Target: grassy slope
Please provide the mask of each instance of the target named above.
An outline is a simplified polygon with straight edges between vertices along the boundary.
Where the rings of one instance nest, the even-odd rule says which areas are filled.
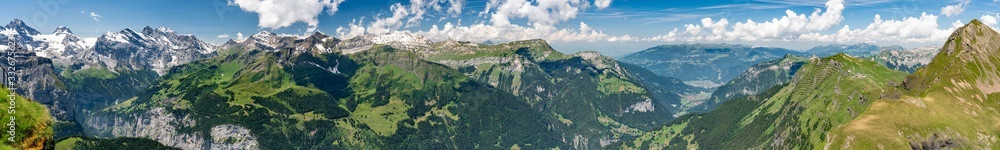
[[[1000,74],[997,66],[1000,62],[999,54],[995,43],[1000,42],[1000,35],[974,19],[970,24],[956,30],[941,52],[935,56],[934,60],[927,66],[918,70],[908,78],[905,87],[908,91],[899,100],[876,101],[871,108],[857,119],[831,132],[832,143],[828,146],[835,149],[840,148],[869,149],[883,147],[902,147],[945,146],[966,149],[996,149],[1000,130],[1000,115],[997,111],[1000,94],[996,93]]]
[[[133,70],[119,69],[116,74],[105,68],[88,68],[74,71],[64,70],[60,75],[66,81],[67,89],[76,93],[80,93],[81,105],[84,109],[95,108],[102,108],[113,103],[115,99],[119,99],[123,100],[133,96],[147,87],[160,76],[151,70]]]
[[[613,59],[586,52],[570,55],[563,54],[553,49],[543,40],[528,40],[492,45],[465,44],[461,45],[436,45],[424,57],[429,60],[450,66],[462,72],[476,81],[488,84],[523,98],[536,109],[547,115],[547,119],[552,122],[561,122],[552,128],[557,131],[576,148],[586,149],[600,147],[602,142],[633,136],[665,123],[672,117],[669,108],[658,102],[672,97],[675,102],[681,98],[674,93],[651,93],[655,92],[674,92],[667,89],[652,91],[647,89],[650,85],[639,84],[637,75],[621,66]],[[646,112],[640,112],[629,110],[632,105],[641,104],[650,99],[653,110]],[[662,78],[647,77],[642,80],[654,80]],[[650,72],[642,75],[655,75]],[[656,83],[666,85],[670,82]],[[675,85],[684,85],[677,81]]]
[[[486,148],[506,148],[516,145],[525,148],[543,148],[562,147],[545,127],[546,122],[540,114],[531,110],[523,101],[495,89],[472,82],[456,71],[443,66],[423,61],[415,54],[377,45],[370,50],[346,56],[331,54],[314,56],[307,54],[293,55],[290,49],[275,53],[253,52],[235,53],[176,67],[145,94],[108,110],[117,113],[136,113],[154,107],[164,107],[174,113],[191,114],[199,124],[193,127],[181,128],[181,132],[207,132],[210,127],[222,124],[236,124],[249,128],[264,149],[294,148],[315,149],[344,148],[348,149],[365,148],[407,149],[432,147],[453,149]],[[314,65],[326,67],[337,66],[341,74],[335,74]]]
[[[8,114],[8,108],[10,101],[7,96],[10,92],[4,87],[0,91],[0,95],[4,96],[0,99],[0,103],[4,108],[0,116],[0,120],[4,124],[3,129],[3,133],[0,137],[3,140],[0,143],[0,149],[41,149],[46,142],[51,142],[54,133],[51,127],[52,119],[48,111],[43,105],[17,95],[15,99],[14,115]],[[13,121],[16,125],[14,142],[11,142],[7,139],[11,136],[7,134],[8,128],[7,124],[11,122],[10,117],[17,118]]]
[[[735,98],[758,94],[774,86],[785,84],[789,82],[798,70],[804,65],[808,58],[789,54],[780,59],[760,63],[751,67],[732,80],[726,83],[713,92],[709,100],[692,109],[695,112],[707,112],[712,110],[726,101]]]
[[[762,148],[803,149],[823,146],[826,131],[850,121],[865,110],[870,102],[878,97],[890,86],[884,85],[890,81],[898,81],[903,79],[905,73],[889,69],[876,63],[843,55],[837,55],[826,58],[810,60],[800,71],[792,82],[779,90],[773,89],[760,95],[736,99],[725,103],[716,110],[702,115],[694,115],[675,120],[675,124],[650,133],[636,141],[627,141],[622,147],[639,148],[656,147],[719,149],[736,147],[753,148]],[[660,140],[670,139],[669,145],[663,145]],[[678,135],[675,129],[684,126]],[[661,144],[649,144],[655,142]]]

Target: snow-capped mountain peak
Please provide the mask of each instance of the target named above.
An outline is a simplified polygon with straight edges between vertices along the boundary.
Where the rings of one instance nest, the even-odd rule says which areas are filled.
[[[22,20],[18,19],[15,19],[5,26],[5,28],[10,29],[12,29],[20,33],[28,35],[36,35],[41,34],[40,32],[26,25]]]
[[[130,43],[128,35],[132,34],[130,29],[126,28],[127,29],[117,32],[107,32],[98,38],[98,41],[119,42],[117,43]]]
[[[141,33],[146,35],[150,35],[155,34],[155,32],[153,28],[149,26],[146,26],[142,29]]]
[[[106,64],[123,64],[132,69],[141,69],[146,68],[151,69],[162,75],[171,67],[210,56],[214,50],[214,46],[198,39],[195,36],[187,34],[178,34],[174,31],[168,28],[162,27],[154,28],[147,26],[140,32],[127,28],[119,32],[109,32],[99,37],[94,47],[94,51],[99,55],[103,57],[109,57],[101,60]],[[109,65],[110,68],[115,66]]]
[[[73,34],[73,32],[68,28],[64,26],[60,26],[56,28],[53,32],[53,34]]]
[[[176,33],[175,31],[169,28],[163,27],[160,27],[156,28],[156,31],[164,33]]]
[[[138,33],[134,31],[134,30],[130,28],[126,28],[121,31],[119,31],[119,33],[128,34],[136,34]]]
[[[268,31],[260,31],[260,32],[253,35],[250,37],[252,38],[260,40],[266,40],[270,39],[275,36],[276,36],[276,34]]]
[[[42,34],[27,25],[21,20],[15,19],[7,25],[0,28],[0,42],[5,42],[16,39],[17,43],[24,46],[38,56],[51,59],[55,63],[60,63],[66,65],[72,65],[83,64],[89,66],[103,66],[113,71],[123,69],[137,70],[148,69],[152,70],[162,75],[171,67],[214,55],[215,46],[200,40],[189,34],[178,34],[169,28],[161,27],[157,28],[145,27],[141,32],[128,28],[115,32],[107,32],[97,38],[82,38],[75,35],[68,27],[62,26],[58,27],[50,34]]]
[[[92,46],[93,43],[89,43],[81,38],[73,34],[69,28],[62,26],[55,28],[52,34],[42,34],[30,36],[34,39],[40,41],[39,46],[34,50],[36,55],[52,59],[56,62],[67,64],[71,63],[76,58],[78,54],[87,53]]]
[[[369,34],[364,36],[364,38],[378,44],[389,44],[394,42],[398,42],[399,44],[411,46],[424,46],[431,45],[432,41],[420,35],[414,34],[410,32],[405,32],[407,31],[402,32],[396,31],[398,32],[392,32],[384,34]]]

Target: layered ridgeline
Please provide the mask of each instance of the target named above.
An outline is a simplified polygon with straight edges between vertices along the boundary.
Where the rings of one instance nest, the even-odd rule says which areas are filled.
[[[627,55],[619,59],[622,62],[650,70],[654,73],[661,76],[678,78],[686,84],[697,87],[710,89],[701,92],[684,94],[681,102],[676,105],[678,114],[683,114],[700,105],[711,98],[712,90],[726,83],[755,64],[778,59],[788,54],[803,55],[804,53],[781,48],[725,44],[676,44],[674,45],[661,45]]]
[[[56,121],[54,125],[57,137],[81,133],[77,120],[88,116],[76,116],[83,112],[104,107],[126,99],[145,89],[170,67],[213,56],[214,46],[207,44],[191,35],[177,33],[169,29],[145,27],[142,31],[138,32],[128,29],[117,32],[108,32],[98,38],[83,38],[76,36],[68,27],[58,27],[50,34],[44,34],[28,26],[21,20],[15,19],[0,29],[0,49],[18,48],[16,55],[20,77],[19,88],[15,92],[39,102],[48,107]],[[6,60],[0,60],[5,68]],[[16,45],[6,45],[13,41]]]
[[[877,54],[870,57],[873,61],[879,62],[885,65],[890,68],[906,72],[911,73],[915,71],[919,68],[927,65],[934,57],[939,51],[942,48],[938,46],[929,46],[927,47],[923,47],[911,49],[901,50],[890,50],[882,51]]]
[[[544,40],[531,40],[492,45],[448,40],[428,45],[423,53],[426,59],[452,67],[479,82],[486,83],[522,98],[535,109],[545,114],[552,121],[561,123],[551,126],[561,133],[561,137],[573,140],[574,148],[596,148],[618,140],[620,137],[637,135],[642,131],[647,131],[668,121],[681,103],[681,95],[698,92],[703,89],[690,87],[675,78],[661,77],[641,68],[620,64],[613,59],[594,52],[582,52],[567,55],[553,50]]]
[[[694,107],[688,111],[705,113],[713,109],[719,105],[731,99],[760,94],[775,86],[786,84],[790,82],[798,71],[806,62],[808,58],[788,54],[780,59],[760,63],[751,67],[732,80],[728,82],[716,89],[708,100]]]
[[[717,88],[705,102],[688,111],[695,112],[706,112],[726,101],[731,99],[745,96],[758,94],[774,86],[784,84],[789,82],[797,71],[806,60],[806,58],[792,55],[786,55],[786,57],[776,60],[764,62],[753,66],[732,80]],[[863,58],[872,60],[884,65],[892,69],[908,72],[912,72],[916,69],[924,66],[930,62],[930,61],[938,51],[939,47],[925,47],[910,49],[902,49],[894,50],[890,48],[897,46],[885,47],[879,47],[866,44],[860,44],[849,46],[840,46],[838,47],[849,49],[858,49],[855,47],[868,47],[869,51],[854,51]],[[870,55],[869,52],[879,52],[874,55]],[[833,47],[832,46],[820,46],[822,47]]]
[[[693,147],[710,149],[738,147],[742,148],[821,149],[870,149],[893,148],[932,149],[995,149],[1000,133],[1000,119],[996,110],[1000,105],[997,84],[1000,77],[996,64],[1000,53],[994,44],[1000,42],[1000,35],[976,19],[968,24],[957,29],[929,64],[908,76],[901,72],[891,70],[876,63],[843,55],[836,55],[829,58],[810,60],[795,76],[793,81],[785,86],[779,86],[762,94],[730,100],[707,114],[691,115],[676,119],[673,124],[630,141],[621,143],[621,148],[689,148]]]
[[[734,148],[785,149],[800,149],[824,146],[829,130],[840,127],[865,112],[870,104],[877,100],[893,96],[890,83],[901,81],[906,73],[889,69],[877,63],[849,56],[845,54],[839,54],[830,57],[809,59],[795,74],[790,83],[777,86],[758,95],[738,98],[726,102],[717,108],[706,114],[695,114],[678,118],[670,125],[665,126],[659,130],[648,133],[631,141],[624,141],[620,146],[627,149],[666,148],[682,149],[687,148],[716,149]]]
[[[218,56],[175,67],[142,94],[97,112],[85,124],[87,134],[102,137],[137,137],[154,139],[165,145],[187,149],[218,148],[305,149],[411,149],[416,148],[471,149],[479,148],[528,149],[557,148],[594,149],[627,137],[637,136],[670,120],[672,112],[660,102],[662,98],[679,102],[679,93],[697,91],[673,78],[650,76],[650,72],[633,73],[612,59],[593,53],[563,54],[555,51],[542,40],[522,41],[493,45],[451,41],[433,43],[416,36],[404,33],[365,36],[343,40],[316,33],[307,37],[284,36],[262,32],[244,39],[235,39],[219,47]],[[680,86],[677,91],[646,88]]]
[[[677,44],[675,45],[662,45],[654,47],[638,52],[627,55],[619,59],[623,62],[640,66],[660,75],[670,77],[675,77],[689,84],[704,87],[717,87],[725,82],[729,81],[744,71],[752,65],[767,61],[778,59],[787,54],[802,55],[805,53],[781,48],[725,44]]]
[[[191,35],[177,33],[170,29],[162,27],[154,28],[147,26],[138,32],[128,28],[117,32],[108,32],[97,38],[92,48],[85,52],[77,54],[71,64],[66,64],[60,73],[69,83],[69,89],[80,95],[80,101],[90,102],[88,106],[95,108],[119,102],[131,97],[146,88],[172,67],[196,60],[204,59],[215,55],[213,46],[202,41]]]
[[[884,51],[900,51],[905,49],[900,46],[896,45],[890,46],[880,46],[870,43],[861,43],[859,44],[850,45],[834,44],[814,47],[807,50],[805,52],[811,55],[816,55],[820,57],[825,57],[835,55],[841,53],[849,55],[853,57],[866,57],[876,55],[881,53]]]
[[[1000,115],[997,111],[1000,100],[1000,71],[997,67],[1000,62],[1000,52],[996,43],[1000,43],[1000,34],[978,20],[973,20],[968,24],[956,30],[929,64],[908,76],[899,89],[905,90],[904,95],[895,100],[877,101],[865,112],[849,123],[830,132],[828,147],[835,149],[841,148],[864,149],[883,147],[905,147],[920,148],[997,149],[1000,132]]]

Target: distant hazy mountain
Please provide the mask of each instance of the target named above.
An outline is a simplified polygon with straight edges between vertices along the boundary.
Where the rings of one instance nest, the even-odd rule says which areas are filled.
[[[955,30],[929,64],[908,75],[902,71],[892,70],[877,62],[841,54],[823,58],[812,58],[796,73],[790,83],[777,86],[761,94],[730,100],[708,113],[683,116],[657,131],[649,132],[632,140],[614,144],[607,148],[630,149],[719,149],[742,148],[777,149],[879,149],[883,148],[912,149],[997,149],[998,141],[995,133],[1000,132],[1000,115],[997,111],[1000,99],[1000,71],[996,64],[1000,63],[1000,52],[996,43],[1000,43],[1000,34],[978,20],[974,20]]]
[[[881,90],[894,87],[884,84],[902,80],[906,74],[902,72],[889,69],[875,62],[849,56],[845,54],[840,54],[829,57],[809,59],[795,74],[790,83],[779,85],[757,95],[737,98],[725,102],[707,114],[696,114],[678,118],[673,125],[667,126],[658,131],[649,132],[633,141],[622,142],[622,148],[650,147],[656,149],[679,148],[723,149],[737,147],[758,147],[770,149],[821,148],[829,138],[845,139],[850,137],[828,137],[830,130],[843,126],[863,113],[877,101],[887,101],[884,96],[895,92]]]
[[[940,50],[940,46],[934,46],[930,47],[926,47],[902,50],[891,50],[883,51],[871,57],[874,61],[882,63],[886,65],[887,67],[898,70],[911,73],[915,71],[919,68],[927,65],[934,57]]]
[[[710,98],[692,110],[696,112],[707,112],[713,109],[719,105],[731,99],[760,94],[775,86],[782,85],[790,82],[801,67],[805,64],[808,59],[804,57],[791,55],[790,54],[780,59],[760,63],[753,66],[732,80],[726,83],[713,92]]]
[[[818,46],[810,49],[805,52],[812,55],[817,55],[820,57],[825,57],[834,55],[840,53],[844,53],[851,56],[856,57],[863,57],[875,55],[883,51],[896,50],[903,50],[904,48],[900,46],[896,45],[890,46],[880,46],[868,43],[859,43],[861,44],[848,45],[834,44],[823,46]]]
[[[695,86],[708,87],[717,87],[726,82],[732,79],[753,65],[763,62],[778,59],[787,54],[799,55],[803,55],[804,53],[781,48],[751,46],[747,45],[715,44],[678,44],[676,45],[663,45],[627,55],[619,59],[623,62],[638,65],[660,75],[670,77],[675,77]]]

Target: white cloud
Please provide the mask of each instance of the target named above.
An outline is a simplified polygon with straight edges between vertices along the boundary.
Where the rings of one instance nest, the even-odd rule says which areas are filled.
[[[485,10],[479,14],[483,15],[489,13],[492,24],[500,26],[505,25],[510,25],[510,19],[523,18],[527,18],[530,24],[533,24],[537,23],[547,25],[551,25],[574,18],[578,15],[583,7],[588,7],[590,1],[580,0],[544,0],[538,1],[516,0],[490,0],[487,4]]]
[[[949,17],[956,16],[963,12],[966,8],[969,3],[971,3],[971,0],[963,0],[958,3],[959,4],[952,5],[948,5],[944,7],[941,8],[941,14],[942,14]]]
[[[921,43],[941,41],[947,38],[954,29],[939,29],[937,24],[938,16],[931,14],[922,13],[919,18],[909,17],[899,20],[882,20],[880,15],[875,15],[873,23],[869,24],[866,28],[851,30],[849,26],[846,26],[837,32],[833,34],[824,35],[813,33],[803,35],[802,40],[830,42],[908,42]]]
[[[240,32],[238,32],[237,35],[237,39],[241,39],[240,40],[244,39],[244,35]]]
[[[486,10],[479,13],[480,17],[489,17],[490,23],[480,22],[470,25],[463,25],[460,19],[456,22],[450,21],[443,24],[434,24],[430,29],[421,31],[413,31],[418,34],[423,35],[432,40],[439,40],[454,39],[480,42],[489,40],[498,41],[509,41],[531,39],[544,39],[552,41],[606,41],[610,40],[617,41],[631,41],[636,39],[628,35],[618,37],[610,36],[592,28],[584,22],[580,22],[579,28],[559,28],[554,25],[573,18],[589,7],[605,8],[610,6],[611,0],[597,0],[594,4],[589,0],[492,0],[487,3]],[[398,3],[394,4],[390,7],[391,13],[389,17],[376,16],[373,21],[366,23],[364,18],[354,20],[348,26],[337,28],[337,35],[343,38],[349,38],[365,34],[380,34],[397,31],[412,26],[422,20],[426,13],[434,12],[451,14],[460,13],[452,10],[461,10],[455,7],[465,1],[443,0],[411,0],[409,6]],[[512,24],[509,19],[523,18],[530,20],[524,25]],[[441,11],[446,5],[450,4],[452,9]]]
[[[220,34],[222,35],[218,35],[217,38],[227,38],[231,37],[227,34]]]
[[[94,12],[90,12],[89,15],[92,19],[99,22],[101,17],[101,15],[97,14]]]
[[[808,16],[805,14],[798,14],[790,10],[785,11],[786,15],[779,18],[774,18],[769,21],[759,23],[749,19],[744,22],[740,22],[730,23],[726,18],[722,18],[714,22],[712,18],[703,18],[700,24],[685,24],[684,34],[686,41],[719,40],[735,40],[752,41],[787,40],[803,34],[827,30],[839,24],[843,21],[842,11],[844,10],[843,0],[832,0],[825,3],[826,7],[825,11],[817,9]],[[658,37],[660,38],[651,38],[658,40],[678,40],[674,38]],[[672,32],[675,38],[678,32]]]
[[[824,8],[816,8],[813,12],[801,14],[785,9],[785,15],[760,22],[748,19],[744,21],[734,20],[727,18],[703,18],[697,23],[687,24],[682,27],[666,31],[664,34],[651,37],[636,37],[629,35],[609,35],[581,21],[578,27],[563,28],[561,23],[572,19],[589,7],[601,7],[600,1],[572,0],[491,0],[479,15],[489,21],[482,21],[471,24],[462,24],[461,20],[437,24],[426,30],[417,30],[411,31],[436,41],[452,39],[477,42],[490,41],[509,41],[531,39],[541,39],[560,42],[626,42],[630,41],[681,42],[722,42],[726,41],[745,42],[832,42],[840,43],[883,42],[890,44],[919,43],[939,42],[947,38],[954,29],[965,24],[959,20],[942,30],[937,22],[940,17],[935,14],[923,13],[919,16],[905,17],[898,20],[882,20],[881,15],[874,15],[872,22],[860,28],[853,28],[847,25],[840,25],[844,20],[843,12],[845,8],[845,0],[831,0],[824,3]],[[396,3],[390,9],[392,13],[390,17],[377,17],[370,22],[365,22],[365,18],[356,19],[348,26],[337,28],[337,35],[343,38],[348,38],[365,34],[394,32],[406,27],[410,21],[434,10],[443,10],[446,5],[437,6],[428,4],[448,4],[438,0],[437,3],[410,3],[426,7],[408,6]],[[981,19],[985,23],[992,25],[1000,23],[999,15],[984,15]],[[523,19],[528,21],[522,24],[512,23],[511,19]],[[437,13],[452,13],[447,11],[441,11]],[[424,0],[424,2],[436,2],[432,0]]]
[[[370,23],[367,32],[379,34],[386,33],[404,28],[414,27],[419,25],[420,22],[425,20],[429,9],[434,11],[432,12],[445,13],[450,14],[452,17],[461,14],[465,1],[466,0],[410,0],[410,5],[404,5],[400,3],[396,3],[390,6],[391,16],[387,17],[376,16],[374,21]],[[445,10],[446,4],[447,6],[447,10]],[[339,27],[338,30],[342,30]]]
[[[1000,18],[1000,13],[996,14],[990,15],[985,15],[981,16],[979,20],[983,23],[987,25],[995,30],[997,30],[996,26],[998,22],[998,18]],[[1000,31],[999,29],[998,31]]]
[[[964,23],[960,20],[956,20],[956,21],[952,23],[952,28],[958,28],[964,26]]]
[[[345,0],[231,0],[228,4],[239,6],[243,11],[254,12],[258,14],[259,22],[259,27],[265,28],[276,29],[289,26],[298,22],[305,22],[308,26],[307,32],[313,32],[317,28],[319,21],[317,17],[326,9],[327,14],[334,14],[338,10],[338,6]]]
[[[348,28],[340,27],[337,28],[336,31],[339,37],[344,38],[349,38],[358,36],[362,35],[366,33],[366,28],[362,26],[360,22],[363,22],[364,18],[361,18],[359,22],[359,20],[352,20],[352,24],[349,24]]]
[[[1000,14],[996,14],[992,15],[984,15],[981,17],[980,18],[981,22],[982,22],[987,25],[992,26],[996,25],[998,17],[1000,17]]]
[[[430,29],[426,31],[418,31],[417,34],[423,35],[432,40],[444,40],[449,38],[470,41],[481,42],[489,40],[512,41],[516,40],[537,39],[545,39],[551,41],[561,41],[565,42],[584,41],[590,42],[603,41],[613,38],[617,41],[622,41],[631,40],[631,36],[613,37],[603,33],[604,32],[594,30],[585,23],[581,22],[579,29],[564,28],[560,29],[552,26],[544,25],[540,23],[535,23],[530,26],[510,25],[500,25],[478,24],[467,26],[457,26],[449,22],[442,27],[435,25]]]
[[[699,42],[728,41],[796,41],[852,43],[863,42],[918,43],[936,42],[946,39],[954,29],[964,24],[960,22],[954,22],[951,29],[939,29],[938,16],[931,14],[923,13],[918,17],[906,17],[899,20],[882,20],[881,15],[875,14],[873,22],[863,28],[854,29],[847,25],[831,32],[835,26],[839,26],[843,19],[842,13],[844,6],[842,0],[831,0],[826,3],[826,9],[823,13],[818,9],[808,16],[786,10],[786,15],[780,18],[774,18],[769,21],[759,23],[752,20],[741,22],[730,23],[727,19],[723,18],[716,21],[710,18],[703,18],[699,24],[687,24],[681,30],[675,29],[666,34],[648,38],[632,38],[637,41],[676,41]],[[988,19],[996,20],[997,16],[983,16],[984,23]]]
[[[594,3],[594,4],[598,9],[602,9],[606,8],[610,6],[612,2],[612,0],[596,0]]]

